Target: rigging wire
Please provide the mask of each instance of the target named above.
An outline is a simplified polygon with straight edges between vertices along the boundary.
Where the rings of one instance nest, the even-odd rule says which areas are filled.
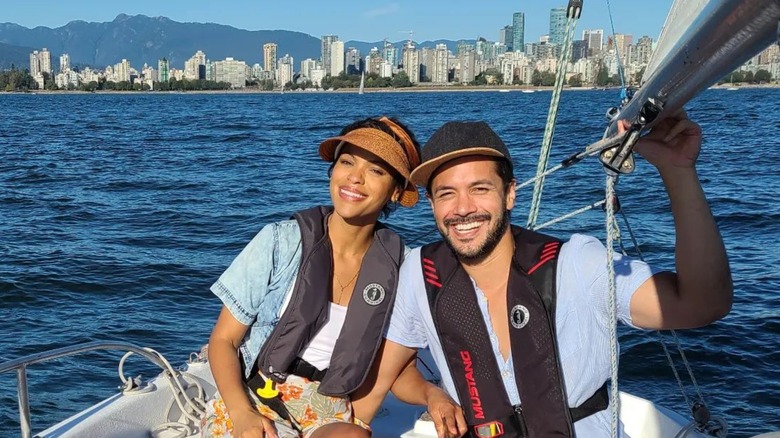
[[[622,101],[627,98],[627,93],[624,75],[624,71],[621,63],[620,54],[617,49],[617,41],[616,34],[612,12],[610,1],[606,0],[607,7],[609,16],[612,34],[613,43],[614,45],[618,70],[618,75],[621,82],[621,92],[620,96]]]

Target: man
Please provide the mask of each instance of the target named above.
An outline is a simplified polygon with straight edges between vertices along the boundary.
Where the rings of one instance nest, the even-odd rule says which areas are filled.
[[[508,224],[515,199],[515,183],[510,153],[496,133],[483,122],[449,122],[436,131],[422,150],[423,163],[410,175],[413,182],[425,188],[442,241],[413,250],[401,268],[398,293],[379,370],[377,392],[393,383],[393,392],[404,401],[424,405],[428,400],[418,378],[401,370],[413,360],[417,348],[429,348],[441,372],[445,390],[462,406],[466,418],[433,412],[440,435],[484,437],[609,437],[610,422],[606,384],[610,371],[608,301],[609,289],[604,245],[590,236],[574,235],[567,243]],[[733,292],[730,272],[723,242],[700,185],[695,167],[701,144],[701,129],[682,112],[660,123],[634,148],[658,169],[669,196],[676,232],[676,273],[655,271],[644,263],[617,255],[614,260],[618,317],[627,324],[644,329],[677,329],[703,326],[724,317],[730,310]]]

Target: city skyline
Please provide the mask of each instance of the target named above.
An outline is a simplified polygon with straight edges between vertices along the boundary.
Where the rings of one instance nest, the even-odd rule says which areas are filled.
[[[91,0],[82,0],[77,9],[70,4],[52,0],[29,0],[4,10],[3,20],[31,28],[41,26],[56,28],[75,20],[99,22],[111,21],[121,13],[132,15],[164,16],[179,22],[211,22],[248,30],[288,30],[302,32],[319,38],[323,35],[339,34],[341,40],[378,41],[387,38],[393,42],[407,38],[411,29],[415,41],[474,39],[479,36],[496,41],[502,27],[512,24],[513,12],[525,13],[525,42],[536,42],[540,36],[549,34],[549,9],[565,6],[568,2],[548,0],[520,4],[516,1],[494,0],[489,9],[470,2],[462,7],[453,7],[453,3],[436,0],[417,2],[402,0],[373,5],[351,0],[341,0],[330,2],[314,2],[305,6],[311,12],[302,14],[299,8],[289,8],[282,4],[267,4],[260,6],[247,0],[227,0],[214,4],[193,4],[175,0],[165,2],[140,0],[127,4],[113,4]],[[633,0],[611,0],[610,4],[616,33],[633,34],[636,38],[646,35],[656,39],[673,0],[659,0],[653,9],[638,11]],[[582,17],[577,25],[578,33],[585,29],[603,28],[606,36],[612,32],[606,0],[585,0]],[[444,20],[430,20],[431,14],[443,15]]]

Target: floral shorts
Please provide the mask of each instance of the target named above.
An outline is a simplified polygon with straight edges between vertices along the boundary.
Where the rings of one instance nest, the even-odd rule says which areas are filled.
[[[281,418],[276,412],[260,402],[257,396],[250,391],[247,391],[260,414],[274,421],[279,438],[308,438],[316,430],[322,426],[332,423],[352,423],[362,427],[367,430],[371,430],[369,426],[353,416],[352,406],[348,398],[327,396],[318,393],[319,382],[313,381],[294,375],[290,375],[285,382],[276,386],[289,413],[296,424]],[[214,398],[207,403],[206,415],[201,422],[201,437],[206,438],[225,438],[232,437],[232,424],[222,399],[217,393]]]

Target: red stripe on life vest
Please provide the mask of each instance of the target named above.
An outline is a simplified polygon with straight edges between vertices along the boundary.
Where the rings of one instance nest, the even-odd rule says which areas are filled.
[[[439,288],[443,287],[441,286],[443,285],[434,279],[427,277],[426,276],[425,281]]]
[[[555,252],[560,244],[557,242],[552,242],[547,244],[546,244],[542,251],[540,258],[544,258],[550,254],[551,252]]]
[[[531,274],[542,265],[547,262],[555,258],[554,254],[547,256],[543,258],[535,265],[528,270],[528,274],[530,275]]]

